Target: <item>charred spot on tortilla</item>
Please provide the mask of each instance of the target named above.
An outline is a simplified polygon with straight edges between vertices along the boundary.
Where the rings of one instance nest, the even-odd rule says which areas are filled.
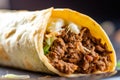
[[[106,71],[110,65],[111,62],[110,55],[113,52],[109,50],[108,49],[106,43],[102,44],[101,41],[101,39],[95,38],[94,35],[91,34],[90,30],[86,27],[79,26],[71,22],[65,22],[64,20],[60,19],[52,19],[52,20],[49,24],[47,28],[46,35],[45,33],[44,40],[44,52],[47,57],[49,60],[52,66],[53,66],[59,71],[63,73],[69,74],[76,73],[88,74],[89,73],[94,73],[98,71]]]

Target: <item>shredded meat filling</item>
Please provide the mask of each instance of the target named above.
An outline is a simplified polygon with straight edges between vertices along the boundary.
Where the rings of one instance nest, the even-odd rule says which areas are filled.
[[[112,53],[112,52],[107,49],[107,47],[106,43],[104,44],[101,43],[101,39],[98,39],[92,36],[88,28],[84,27],[83,27],[78,35],[70,31],[67,31],[67,29],[63,30],[61,35],[57,36],[57,40],[56,38],[49,50],[49,53],[46,55],[50,61],[51,64],[57,69],[61,72],[69,74],[76,73],[82,73],[84,74],[89,73],[93,73],[97,71],[102,71],[107,70],[108,67],[110,62],[111,62],[109,54]]]

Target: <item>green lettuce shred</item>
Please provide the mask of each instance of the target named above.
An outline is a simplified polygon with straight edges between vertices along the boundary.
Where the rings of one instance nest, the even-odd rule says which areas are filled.
[[[54,41],[55,39],[54,35],[53,37],[47,38],[45,42],[46,42],[46,44],[43,49],[44,49],[44,53],[45,55],[49,53],[49,49]]]

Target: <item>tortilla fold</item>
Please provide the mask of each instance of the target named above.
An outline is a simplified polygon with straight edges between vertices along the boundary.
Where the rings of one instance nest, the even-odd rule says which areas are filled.
[[[46,31],[47,25],[50,18],[61,18],[67,21],[69,21],[73,22],[78,25],[87,27],[91,32],[92,35],[97,38],[101,38],[102,43],[106,43],[108,47],[108,49],[112,51],[112,54],[110,54],[111,62],[112,62],[111,66],[109,66],[108,70],[103,72],[106,72],[111,72],[115,70],[116,64],[116,54],[112,45],[106,33],[105,32],[98,23],[88,16],[78,12],[68,9],[58,9],[51,8],[47,9],[39,11],[5,11],[1,10],[0,13],[0,65],[8,66],[22,69],[39,72],[43,72],[51,74],[57,74],[61,76],[70,77],[75,77],[85,75],[87,74],[69,74],[61,73],[50,64],[48,59],[45,55],[43,49],[43,45],[44,35]],[[98,72],[98,73],[102,73],[102,72]]]

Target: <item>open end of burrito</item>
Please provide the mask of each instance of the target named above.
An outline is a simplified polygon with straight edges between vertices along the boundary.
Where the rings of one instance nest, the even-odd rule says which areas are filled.
[[[48,24],[48,26],[46,32],[44,36],[44,44],[43,42],[44,49],[44,53],[49,60],[50,64],[59,71],[66,74],[80,73],[84,74],[93,73],[100,71],[102,72],[107,71],[109,66],[110,66],[111,62],[110,53],[111,55],[112,51],[108,50],[108,45],[107,47],[106,43],[101,43],[101,39],[99,38],[97,38],[91,34],[91,31],[85,26],[79,26],[76,24],[72,22],[66,21],[64,19],[58,18],[51,18]]]

